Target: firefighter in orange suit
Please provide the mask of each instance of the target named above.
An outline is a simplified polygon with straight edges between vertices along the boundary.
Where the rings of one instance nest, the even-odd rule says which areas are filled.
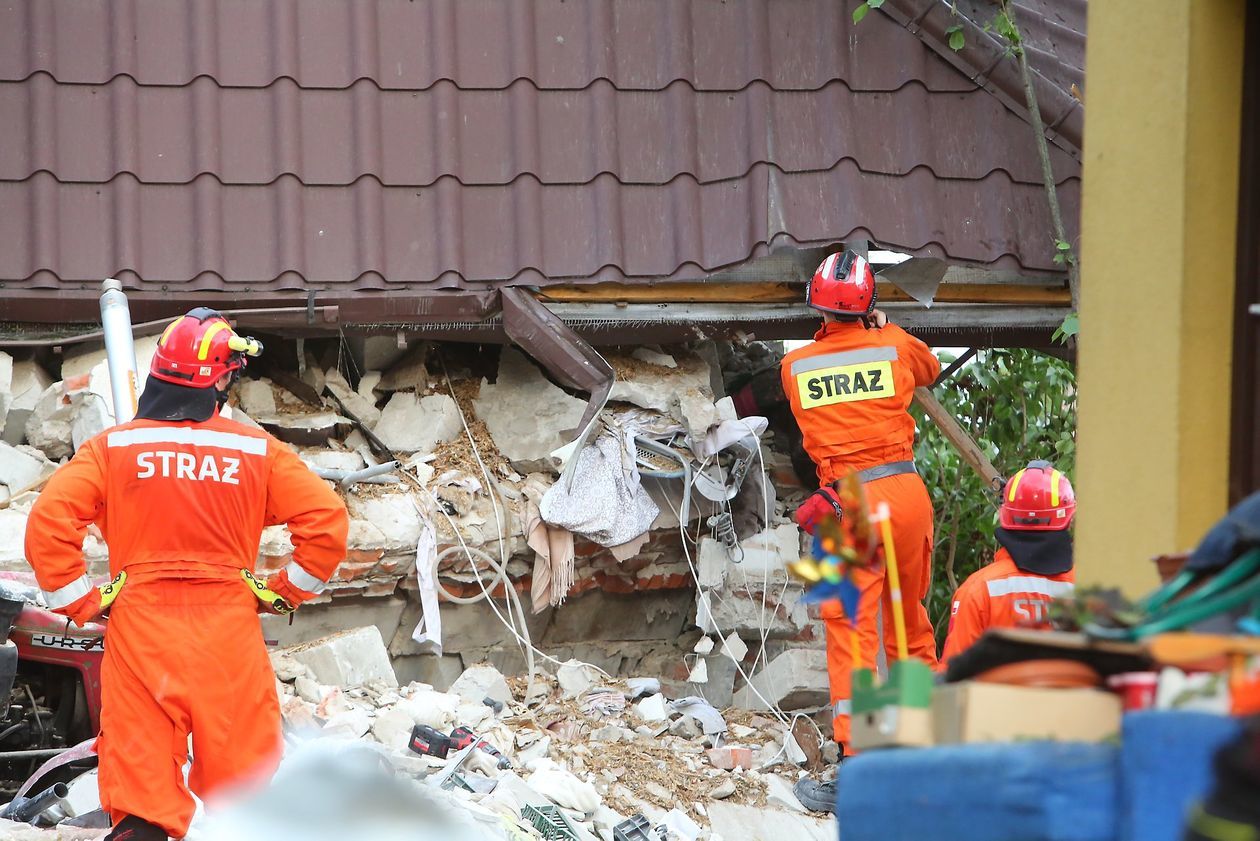
[[[219,416],[229,386],[247,360],[262,350],[255,340],[236,335],[221,314],[199,307],[172,323],[161,337],[135,420],[110,429],[87,442],[52,478],[29,514],[25,548],[49,607],[81,625],[111,608],[103,658],[101,731],[97,743],[101,800],[115,826],[107,838],[131,841],[184,837],[195,809],[190,789],[203,799],[225,789],[264,780],[276,767],[282,746],[278,699],[257,613],[287,613],[319,593],[345,555],[348,519],[343,502],[285,446],[264,432]],[[263,527],[287,523],[294,543],[293,562],[263,582],[252,575]],[[109,545],[112,583],[95,588],[87,577],[81,549],[87,527],[95,522]],[[184,781],[191,734],[192,765]]]
[[[782,384],[802,434],[804,448],[816,465],[820,489],[797,511],[797,522],[810,533],[820,516],[841,510],[832,483],[857,471],[873,511],[881,502],[888,505],[899,568],[909,653],[934,667],[937,662],[934,632],[923,603],[929,585],[934,516],[929,496],[913,462],[915,423],[908,411],[915,387],[931,385],[940,373],[939,362],[927,346],[887,320],[875,307],[875,278],[866,260],[850,250],[827,257],[814,275],[807,290],[807,304],[822,312],[824,321],[813,342],[784,356],[781,368]],[[837,601],[822,605],[836,740],[848,753],[851,663],[848,625]],[[858,622],[862,665],[874,668],[879,644],[878,607],[883,604],[884,645],[890,659],[897,657],[889,595],[882,573],[858,573],[861,592]],[[813,796],[803,793],[820,808],[835,801],[829,788]]]
[[[1050,628],[1048,609],[1054,599],[1070,596],[1074,589],[1073,551],[1070,527],[1077,506],[1069,479],[1046,461],[1034,461],[1014,475],[1003,490],[996,536],[999,546],[992,563],[969,576],[959,588],[953,600],[949,634],[941,658],[947,661],[966,650],[990,627]]]

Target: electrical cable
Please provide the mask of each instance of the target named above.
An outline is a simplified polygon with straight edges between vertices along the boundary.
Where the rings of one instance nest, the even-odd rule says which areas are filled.
[[[454,603],[469,604],[486,600],[498,620],[505,626],[525,652],[529,674],[526,695],[527,699],[531,697],[536,672],[534,654],[558,666],[565,664],[533,645],[520,597],[511,583],[506,554],[504,521],[496,497],[502,498],[506,508],[509,504],[498,483],[490,472],[481,455],[462,408],[456,399],[456,405],[466,437],[487,484],[486,490],[495,512],[500,559],[496,560],[484,550],[468,546],[456,524],[437,498],[419,479],[406,471],[401,471],[421,490],[428,496],[434,508],[442,514],[459,542],[459,546],[451,546],[434,556],[434,576],[436,588],[443,596]],[[456,551],[463,551],[481,591],[479,595],[471,597],[456,596],[442,585],[436,573],[440,561]],[[491,591],[501,583],[504,587],[509,616],[505,618],[496,605]],[[487,587],[476,562],[478,558],[492,567],[497,574]],[[443,359],[439,356],[448,390],[454,400],[454,391]],[[582,665],[591,668],[612,681],[612,676],[594,664],[578,661]],[[425,515],[413,498],[413,504],[421,515]],[[518,632],[514,619],[519,620],[521,628]],[[511,616],[513,607],[517,616]]]

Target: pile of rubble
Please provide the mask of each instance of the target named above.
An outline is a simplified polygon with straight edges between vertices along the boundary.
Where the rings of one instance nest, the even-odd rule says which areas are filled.
[[[377,629],[361,628],[273,653],[287,738],[294,743],[311,739],[371,740],[399,773],[446,792],[464,809],[491,813],[517,830],[488,837],[535,837],[526,829],[548,815],[569,832],[542,837],[613,840],[615,828],[635,825],[665,828],[669,832],[644,837],[690,841],[699,839],[818,838],[834,836],[834,825],[808,814],[792,794],[792,786],[810,763],[819,768],[819,737],[803,738],[809,727],[788,731],[784,723],[767,716],[744,714],[728,718],[698,697],[667,697],[656,678],[613,679],[591,666],[573,661],[560,665],[556,677],[508,679],[487,663],[468,668],[445,693],[419,682],[399,687]],[[469,733],[486,742],[464,749],[443,739]]]
[[[553,384],[539,367],[511,347],[483,359],[449,346],[384,347],[369,343],[355,354],[298,352],[296,368],[251,369],[230,395],[230,415],[284,439],[343,496],[351,516],[349,552],[322,599],[302,609],[294,623],[264,618],[266,637],[282,648],[274,657],[290,746],[339,743],[376,746],[397,772],[466,812],[511,826],[560,814],[575,838],[612,838],[612,829],[630,819],[669,829],[671,839],[817,837],[834,830],[804,814],[790,791],[794,780],[824,761],[814,721],[781,712],[799,709],[826,727],[828,692],[821,630],[783,566],[800,555],[800,534],[785,516],[803,493],[784,448],[756,419],[738,420],[722,373],[741,377],[775,363],[766,347],[633,348],[607,354],[618,379],[593,428],[573,447],[587,404]],[[65,357],[0,358],[0,569],[26,569],[22,548],[26,516],[42,482],[86,440],[109,425],[113,406],[102,348]],[[505,769],[485,751],[424,757],[408,747],[417,728],[447,738],[459,726],[483,736],[511,765]],[[293,546],[283,526],[263,534],[256,569],[269,572],[291,561]],[[107,546],[90,534],[83,549],[92,576],[108,575]],[[157,340],[137,339],[137,362],[146,372]],[[507,830],[488,837],[529,837]]]
[[[734,448],[698,454],[737,421],[731,398],[723,396],[723,370],[742,372],[774,364],[767,347],[632,348],[608,353],[618,380],[583,449],[562,449],[577,436],[587,403],[553,384],[541,369],[512,347],[476,356],[453,345],[400,347],[393,341],[368,340],[355,352],[298,350],[292,371],[273,364],[236,385],[229,409],[236,420],[261,426],[292,445],[306,462],[336,483],[352,516],[349,551],[320,603],[308,605],[294,626],[272,623],[267,636],[287,645],[345,628],[374,623],[382,632],[399,675],[445,688],[469,665],[488,659],[509,675],[525,672],[526,661],[484,603],[463,603],[492,591],[500,605],[509,588],[525,600],[527,636],[561,661],[575,656],[615,674],[656,673],[720,706],[730,705],[739,680],[733,662],[691,653],[696,629],[723,639],[733,631],[749,645],[748,668],[792,648],[821,646],[821,635],[781,568],[797,554],[799,535],[784,515],[802,491],[780,446],[752,424],[737,428]],[[68,349],[65,357],[0,358],[0,569],[25,569],[22,542],[27,510],[56,465],[111,422],[112,400],[103,348]],[[646,470],[635,434],[679,447],[697,483],[685,488],[682,465],[666,460],[663,471]],[[283,526],[265,530],[256,566],[265,573],[291,560],[293,547]],[[83,550],[93,577],[107,574],[107,546],[90,535]],[[138,368],[146,373],[157,342],[153,336],[136,340]],[[402,466],[368,478],[361,473],[394,457]],[[826,704],[825,684],[815,678],[810,702]],[[268,344],[268,356],[282,358],[289,348]],[[701,477],[713,493],[700,495]]]

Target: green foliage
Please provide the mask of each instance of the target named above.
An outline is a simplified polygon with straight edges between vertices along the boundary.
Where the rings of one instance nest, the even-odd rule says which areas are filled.
[[[1048,459],[1070,476],[1074,473],[1076,417],[1074,372],[1068,362],[1024,348],[981,350],[975,358],[934,391],[940,401],[974,437],[1003,476],[1009,476],[1033,459]],[[941,640],[947,627],[954,586],[947,571],[952,568],[957,584],[991,559],[996,547],[994,532],[997,522],[997,492],[986,488],[941,432],[916,406],[914,412],[919,431],[915,460],[933,499],[936,528],[932,584],[929,591],[928,610]],[[953,361],[943,354],[943,364]]]
[[[994,19],[992,25],[999,35],[1005,39],[1012,49],[1019,49],[1022,43],[1022,37],[1011,16],[1003,3],[1003,8]]]
[[[1052,340],[1059,343],[1066,344],[1069,338],[1074,337],[1079,334],[1079,315],[1076,311],[1065,316],[1064,320],[1052,335]]]
[[[856,7],[852,13],[852,17],[854,24],[860,23],[863,18],[869,13],[872,7],[868,2],[863,2]]]
[[[948,40],[949,47],[956,52],[962,50],[965,45],[965,37],[962,24],[956,24],[944,30]]]

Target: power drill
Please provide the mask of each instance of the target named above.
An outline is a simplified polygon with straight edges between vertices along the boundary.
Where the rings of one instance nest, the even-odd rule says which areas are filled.
[[[465,726],[459,726],[452,731],[449,738],[449,748],[460,750],[480,739],[472,730]],[[501,770],[512,767],[510,761],[497,749],[487,741],[482,738],[477,747],[497,760],[497,767]]]
[[[409,748],[418,754],[446,759],[453,744],[451,738],[431,727],[419,723],[413,727],[409,744]]]

